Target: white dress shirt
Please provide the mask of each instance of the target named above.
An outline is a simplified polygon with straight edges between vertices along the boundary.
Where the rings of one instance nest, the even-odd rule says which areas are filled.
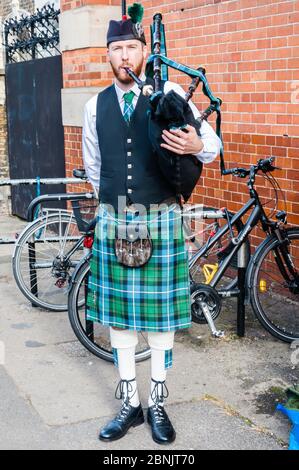
[[[97,96],[96,94],[85,104],[84,111],[84,121],[82,135],[82,141],[83,161],[87,176],[93,187],[97,193],[100,181],[101,157],[96,126]],[[211,126],[204,120],[201,126],[201,139],[204,145],[203,150],[195,155],[201,162],[206,163],[212,162],[219,154],[222,143]],[[133,99],[134,110],[135,109],[139,95],[141,91],[135,82],[130,90],[124,91],[114,83],[119,104],[123,114],[124,104],[123,94],[131,90],[136,94]],[[164,86],[165,95],[168,91],[173,90],[184,98],[186,93],[179,84],[167,81]],[[200,117],[200,112],[190,99],[189,104],[193,113],[195,118]],[[141,75],[140,79],[145,80],[145,75]],[[109,126],[106,131],[109,132]]]

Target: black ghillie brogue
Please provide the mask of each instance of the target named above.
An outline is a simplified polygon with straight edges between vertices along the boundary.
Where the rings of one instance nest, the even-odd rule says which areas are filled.
[[[155,381],[153,378],[152,380],[155,384],[154,388],[151,394],[152,401],[154,402],[154,405],[149,407],[147,413],[147,420],[151,427],[152,433],[152,437],[154,441],[160,444],[168,444],[174,441],[176,437],[176,433],[164,408],[161,403],[163,403],[163,399],[168,397],[169,393],[165,381]],[[159,394],[159,386],[160,385],[161,391]]]
[[[133,407],[130,403],[130,399],[129,394],[133,389],[130,382],[137,380],[135,378],[130,380],[120,380],[115,393],[115,397],[118,399],[124,399],[122,406],[119,412],[114,419],[107,423],[101,430],[99,435],[99,439],[103,441],[113,441],[119,439],[125,435],[131,427],[135,427],[144,423],[144,416],[141,404],[137,407]],[[126,386],[126,393],[123,391]]]

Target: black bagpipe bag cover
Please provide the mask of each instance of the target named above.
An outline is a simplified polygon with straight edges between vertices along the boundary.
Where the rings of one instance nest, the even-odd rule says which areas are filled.
[[[188,200],[200,177],[202,170],[202,163],[192,154],[178,155],[160,146],[160,144],[165,142],[162,138],[162,131],[165,129],[169,130],[172,127],[180,127],[188,124],[194,126],[199,136],[201,123],[195,119],[191,109],[187,101],[171,89],[167,94],[159,94],[158,98],[154,96],[152,100],[152,108],[149,114],[149,137],[152,144],[155,155],[158,160],[159,167],[164,176],[173,187],[175,191],[183,196],[185,202]]]

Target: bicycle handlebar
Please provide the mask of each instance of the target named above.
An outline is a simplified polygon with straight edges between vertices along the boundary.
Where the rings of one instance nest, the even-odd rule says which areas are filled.
[[[275,159],[275,157],[269,157],[271,158],[264,159],[260,159],[257,163],[256,165],[251,165],[250,169],[249,169],[238,167],[227,169],[223,171],[223,175],[227,175],[231,174],[237,176],[241,178],[244,178],[249,175],[254,174],[254,175],[258,173],[258,171],[261,171],[265,173],[270,172],[279,168],[272,165]]]
[[[223,171],[223,175],[228,175],[232,174],[236,176],[243,177],[248,176],[250,172],[251,171],[244,168],[234,167],[236,168],[227,169]]]
[[[258,169],[262,170],[264,172],[270,172],[276,169],[279,169],[271,164],[275,161],[275,157],[269,157],[271,158],[264,159],[260,159],[258,162]]]

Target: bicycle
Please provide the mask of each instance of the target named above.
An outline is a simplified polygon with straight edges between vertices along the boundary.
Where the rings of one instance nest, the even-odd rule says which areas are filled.
[[[70,323],[75,334],[79,341],[92,353],[98,357],[106,360],[112,362],[113,358],[109,337],[109,329],[100,324],[87,320],[86,311],[86,306],[82,299],[86,298],[90,268],[90,259],[92,255],[90,246],[90,252],[85,255],[75,269],[71,281],[68,302],[68,312]],[[146,360],[150,355],[150,351],[147,340],[146,333],[138,332],[139,340],[136,352],[136,362]],[[212,208],[204,208],[200,206],[200,212],[196,212],[198,206],[191,206],[192,217],[199,217],[202,219],[203,209],[208,218],[222,215],[222,213]],[[229,251],[229,242],[224,238],[219,240],[217,247],[217,256],[223,260]],[[197,247],[200,243],[188,225],[183,223],[186,238],[192,241]],[[232,279],[229,285],[233,286],[237,283],[236,274],[236,261],[234,257],[230,265]],[[237,234],[243,227],[242,221],[232,225]],[[92,228],[90,231],[86,232],[86,236],[89,240],[93,238],[94,233]],[[211,230],[211,226],[209,225],[202,231],[209,234]],[[250,253],[249,242],[246,246],[248,254]],[[233,213],[227,213],[231,218]],[[214,222],[213,227],[215,230],[215,224]],[[216,224],[219,225],[218,220]]]
[[[237,297],[239,293],[235,280],[225,287],[215,288],[223,278],[233,259],[248,240],[249,235],[259,222],[266,236],[249,260],[245,250],[243,254],[243,264],[246,269],[246,275],[245,286],[247,303],[250,302],[256,316],[264,328],[275,337],[283,341],[291,342],[299,338],[299,227],[292,227],[286,228],[287,220],[286,211],[279,211],[276,215],[276,221],[271,220],[266,214],[257,191],[254,187],[256,175],[260,172],[267,176],[275,191],[277,207],[279,186],[276,179],[267,175],[278,168],[272,165],[274,157],[259,160],[256,165],[251,165],[250,169],[242,168],[234,168],[225,170],[225,174],[231,174],[241,178],[249,177],[247,183],[249,190],[250,199],[232,218],[228,218],[226,224],[214,233],[200,249],[189,260],[191,280],[192,317],[194,322],[201,323],[208,322],[215,335],[218,333],[213,322],[221,312],[221,299],[229,297]],[[207,284],[198,283],[192,275],[192,269],[205,258],[221,238],[231,230],[231,226],[238,223],[246,215],[250,215],[239,234],[231,238],[229,252],[212,274]],[[222,217],[227,218],[227,214],[223,210]]]
[[[90,272],[90,259],[92,255],[91,250],[77,266],[72,276],[69,294],[68,311],[70,323],[76,336],[83,346],[96,356],[111,362],[113,361],[113,354],[110,346],[109,333],[109,329],[100,324],[87,320],[85,303],[81,301],[87,294],[88,281]],[[141,361],[150,357],[150,351],[147,340],[147,336],[145,332],[138,332],[139,341],[136,353],[136,361]],[[226,255],[228,244],[224,238],[218,242],[218,255],[224,259]],[[186,237],[190,239],[198,246],[199,242],[191,231],[189,225],[183,224]],[[233,260],[230,265],[232,274],[231,285],[235,285],[236,281],[235,260]],[[216,209],[204,208],[205,212],[214,217]],[[243,223],[238,223],[234,228],[238,232],[243,227]],[[93,229],[85,234],[88,239],[93,238]],[[202,216],[202,212],[195,213],[195,217]],[[204,231],[210,233],[210,225]],[[248,244],[246,249],[250,250]],[[197,207],[192,207],[192,209],[197,209]],[[229,213],[231,217],[234,214]]]
[[[201,240],[196,238],[198,234],[193,232],[189,222],[193,210],[197,218],[196,207],[187,208],[183,224],[190,240],[198,245],[196,253],[191,255],[189,261],[192,321],[199,323],[208,323],[215,337],[223,334],[215,328],[214,321],[221,312],[221,298],[236,297],[240,294],[235,270],[238,266],[238,258],[243,258],[243,267],[246,267],[246,282],[247,300],[251,301],[254,312],[261,323],[271,334],[284,341],[290,342],[299,338],[298,319],[294,333],[271,322],[263,308],[264,300],[259,298],[259,287],[261,293],[272,295],[271,285],[267,283],[265,271],[262,267],[265,259],[268,267],[276,268],[275,274],[284,280],[285,293],[279,294],[281,299],[298,308],[299,304],[299,268],[294,262],[299,263],[299,227],[289,228],[283,227],[287,223],[285,210],[277,213],[277,222],[271,221],[267,216],[254,187],[256,173],[261,172],[266,175],[276,169],[272,164],[273,158],[258,161],[257,165],[252,165],[250,169],[234,168],[225,172],[243,178],[250,176],[248,181],[250,200],[235,214],[230,213],[225,209],[201,208],[201,219],[215,219],[214,224],[201,232],[207,233],[207,239]],[[102,327],[86,320],[86,306],[78,301],[86,295],[90,268],[89,263],[91,255],[91,250],[80,262],[75,269],[71,281],[68,304],[68,312],[71,325],[78,339],[90,352],[103,359],[113,362],[113,357],[109,344],[108,332],[96,334],[93,329]],[[259,221],[267,237],[257,249],[254,255],[250,257],[250,246],[247,238]],[[217,258],[217,267],[206,274],[200,266],[211,255]],[[150,351],[142,348],[137,360],[143,360],[150,356]],[[244,225],[241,218],[252,209],[247,221]],[[198,283],[198,273],[206,283]],[[265,258],[274,253],[274,261]],[[217,291],[216,286],[221,281],[225,281]],[[275,191],[276,197],[278,184],[276,181]],[[220,221],[226,222],[222,227]],[[290,299],[289,294],[295,297]],[[142,338],[146,341],[144,333]],[[103,340],[103,334],[107,334]]]
[[[28,219],[32,220],[38,206],[42,200],[59,200],[63,197],[66,201],[70,199],[73,211],[54,209],[44,209],[41,216],[27,225],[19,236],[15,244],[12,261],[13,273],[16,283],[21,291],[33,306],[55,311],[67,311],[68,284],[73,270],[84,254],[86,247],[85,231],[88,224],[93,218],[97,205],[97,200],[94,193],[74,193],[63,195],[40,196],[31,202],[28,211]],[[83,171],[74,170],[74,177],[87,180]]]

